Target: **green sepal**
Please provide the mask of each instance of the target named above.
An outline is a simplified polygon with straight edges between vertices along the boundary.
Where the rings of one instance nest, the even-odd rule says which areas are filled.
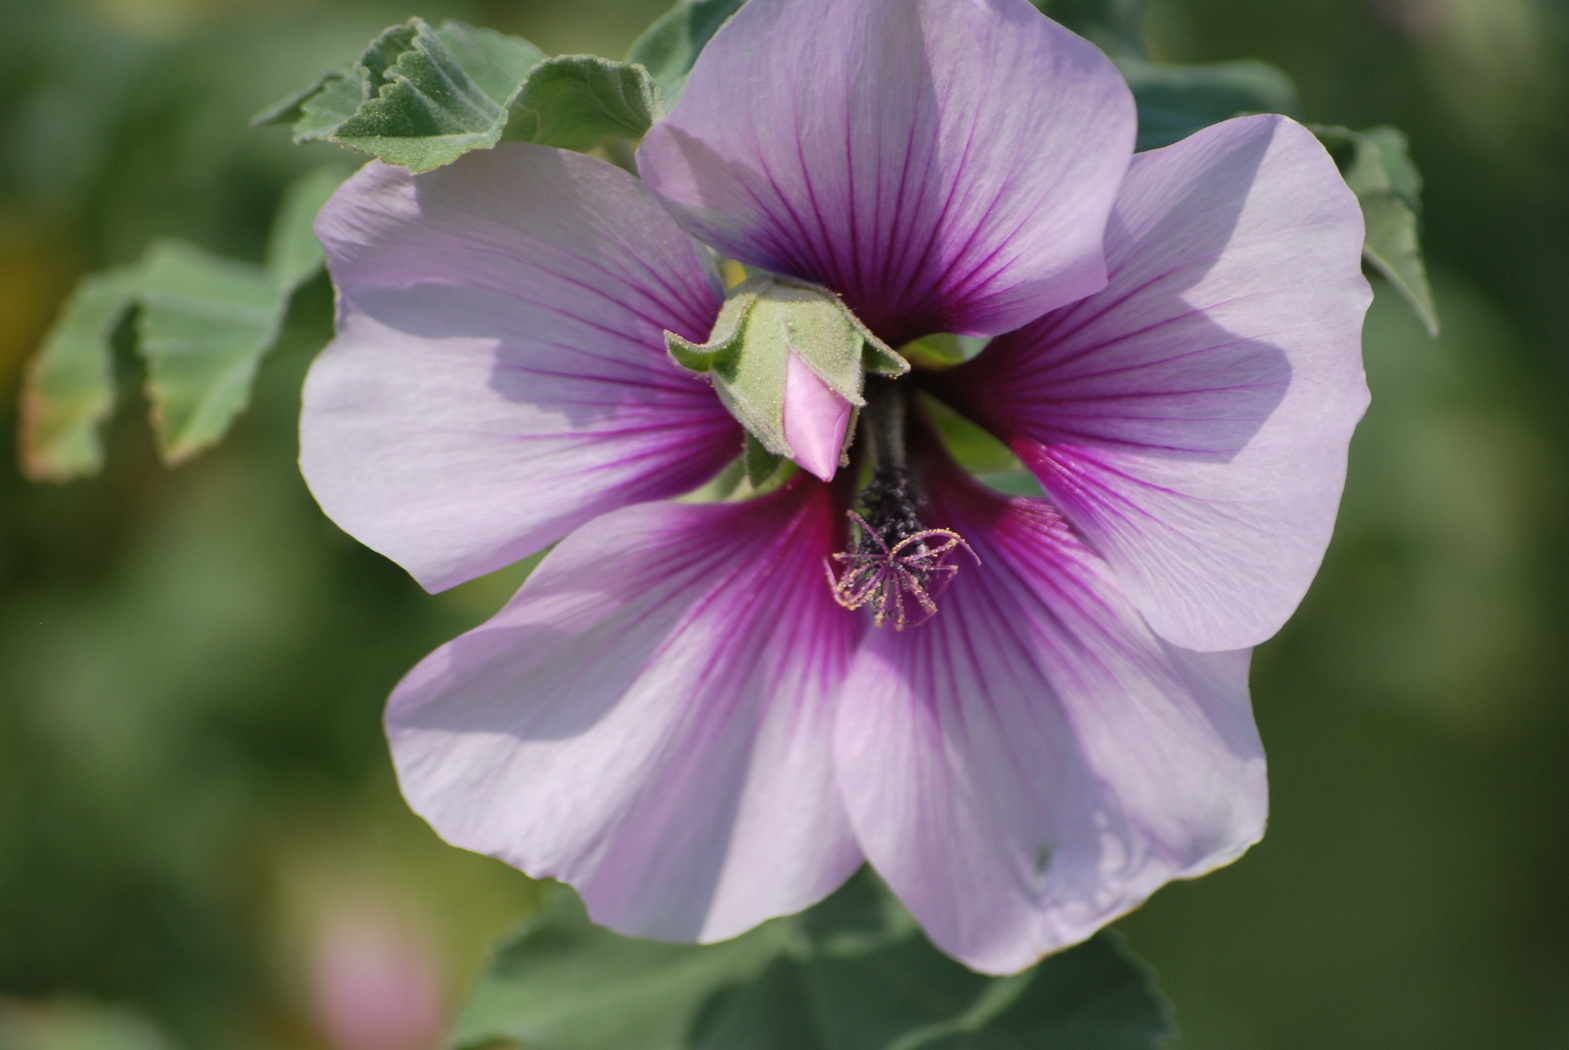
[[[873,336],[857,320],[856,323],[864,338],[862,351],[861,366],[864,371],[893,378],[901,376],[909,372],[911,367],[910,363],[904,356]]]
[[[677,364],[693,372],[709,373],[726,361],[738,347],[741,328],[757,298],[756,286],[768,278],[752,278],[729,293],[717,316],[708,343],[693,343],[672,332],[665,332],[667,350]]]
[[[788,358],[792,353],[826,385],[857,408],[864,405],[864,377],[868,370],[895,376],[909,371],[909,363],[873,335],[831,290],[804,282],[763,275],[752,277],[731,292],[717,318],[708,343],[697,344],[667,331],[666,342],[671,359],[683,368],[709,376],[723,403],[768,453],[789,459],[793,453],[784,435],[784,402]]]
[[[416,18],[380,33],[353,65],[325,74],[315,84],[280,101],[253,117],[253,125],[292,123],[295,142],[330,141],[419,172],[441,166],[472,150],[491,148],[504,139],[583,150],[617,139],[638,139],[664,111],[657,84],[643,67],[584,55],[550,57],[527,40],[449,20],[435,28]]]
[[[939,333],[920,338],[902,347],[900,352],[914,366],[929,370],[942,370],[956,366],[965,360],[964,352],[957,336],[946,333]]]
[[[761,489],[780,469],[789,460],[768,450],[749,430],[745,435],[742,459],[746,480],[753,490]]]
[[[941,400],[923,393],[918,396],[917,402],[925,419],[935,432],[954,461],[977,479],[992,488],[1011,495],[1044,498],[1046,494],[1039,481],[1010,448],[988,430],[964,416]]]
[[[310,227],[316,213],[342,179],[342,172],[326,168],[300,179],[288,191],[276,217],[264,265],[225,259],[180,241],[154,243],[137,264],[84,278],[27,370],[22,396],[21,462],[26,473],[37,480],[64,481],[98,472],[104,457],[98,430],[112,408],[115,397],[111,341],[127,314],[134,311],[137,347],[146,364],[146,385],[158,447],[164,462],[176,465],[219,440],[247,404],[259,361],[281,333],[293,292],[320,270],[323,256]]]
[[[739,494],[745,489],[749,490],[746,474],[744,448],[743,454],[731,460],[713,477],[697,488],[676,498],[677,502],[698,503],[721,502]]]
[[[1439,320],[1420,245],[1421,177],[1408,155],[1406,137],[1394,127],[1380,126],[1357,132],[1340,126],[1309,126],[1334,158],[1345,180],[1359,200],[1365,221],[1364,258],[1398,290],[1433,337],[1439,333]]]

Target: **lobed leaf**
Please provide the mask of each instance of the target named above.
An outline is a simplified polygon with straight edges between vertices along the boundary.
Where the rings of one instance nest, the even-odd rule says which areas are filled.
[[[1246,113],[1279,113],[1294,117],[1299,110],[1295,86],[1287,75],[1274,66],[1250,59],[1202,65],[1163,65],[1136,58],[1119,58],[1116,62],[1135,95],[1139,121],[1136,149],[1141,151],[1169,145],[1207,126]]]
[[[63,481],[96,473],[104,461],[99,429],[112,408],[115,395],[110,340],[128,311],[135,311],[138,348],[147,365],[147,388],[158,445],[165,462],[178,463],[218,440],[248,403],[256,369],[282,328],[293,291],[320,270],[323,255],[310,229],[314,216],[343,176],[325,169],[299,180],[286,194],[273,227],[265,266],[223,259],[186,243],[171,241],[154,244],[137,265],[86,277],[74,292],[28,371],[22,395],[22,467],[36,480]]]
[[[146,392],[152,407],[154,427],[165,461],[176,464],[216,440],[245,405],[260,356],[271,345],[280,324],[280,291],[267,268],[220,258],[181,241],[155,243],[140,264],[137,284],[139,348],[147,364]]]
[[[390,27],[369,44],[351,70],[358,78],[361,98],[348,113],[324,104],[319,111],[324,117],[341,113],[348,134],[470,133],[483,132],[500,117],[505,101],[532,68],[547,57],[528,41],[449,20],[436,30],[417,17],[406,24]]]
[[[719,29],[743,4],[745,0],[682,0],[639,37],[628,53],[626,61],[644,66],[658,85],[667,104],[673,106],[683,91],[689,74],[699,54]]]
[[[1113,58],[1146,56],[1142,28],[1149,0],[1031,0],[1035,7],[1059,23],[1090,40]]]
[[[544,59],[544,54],[527,41],[449,21],[439,34],[418,18],[403,26],[393,27],[372,43],[357,65],[363,100],[351,114],[322,137],[417,171],[437,167],[470,150],[494,146],[506,124],[506,102],[533,66]],[[459,54],[470,56],[471,66],[466,68]],[[495,98],[485,88],[505,92]]]
[[[1394,127],[1382,126],[1358,132],[1339,126],[1313,126],[1313,130],[1330,152],[1361,205],[1366,226],[1363,257],[1399,291],[1433,337],[1439,333],[1439,318],[1420,247],[1421,177],[1408,155],[1406,137]]]
[[[706,948],[623,938],[591,923],[574,895],[564,889],[552,895],[544,911],[501,948],[457,1018],[452,1044],[472,1050],[509,1039],[533,1050],[680,1050],[704,1003],[718,988],[753,977],[778,955],[785,929],[775,924],[727,942]]]
[[[256,127],[298,123],[305,115],[305,106],[321,93],[330,89],[335,90],[334,85],[348,84],[351,100],[346,103],[347,108],[339,119],[346,119],[358,102],[359,92],[354,84],[353,67],[349,66],[322,74],[311,84],[278,100],[251,117],[250,125]],[[312,130],[302,134],[301,129],[295,128],[296,141],[317,137]]]
[[[25,373],[21,398],[20,458],[23,471],[31,479],[61,482],[95,473],[102,467],[103,451],[98,429],[112,410],[114,399],[113,363],[110,340],[134,298],[135,270],[121,269],[91,275],[81,281],[66,302],[55,325]]]
[[[345,173],[337,167],[324,167],[299,178],[286,190],[274,219],[266,254],[266,267],[278,283],[291,291],[315,275],[324,263],[324,253],[313,232],[314,218],[345,178]]]
[[[418,172],[439,167],[474,149],[489,149],[504,139],[582,150],[619,138],[637,140],[664,111],[656,83],[642,67],[588,56],[549,57],[526,40],[448,20],[436,29],[418,18],[380,33],[354,64],[329,74],[257,115],[252,124],[291,123],[295,141],[332,141]]]
[[[584,151],[615,137],[637,141],[664,111],[658,88],[647,72],[640,67],[587,55],[550,58],[533,71],[510,106],[505,139],[531,142]]]
[[[1103,934],[1014,977],[988,979],[934,950],[888,894],[865,873],[822,904],[798,917],[774,921],[729,942],[703,948],[624,939],[591,926],[572,895],[563,889],[544,914],[503,947],[457,1022],[455,1045],[466,1049],[518,1045],[540,1050],[954,1050],[1160,1050],[1174,1033],[1169,1010],[1148,972],[1112,934]]]
[[[147,363],[147,393],[152,406],[154,427],[165,462],[179,463],[220,439],[248,403],[259,360],[278,338],[293,291],[320,269],[324,256],[310,228],[315,216],[342,179],[342,172],[325,168],[294,183],[281,204],[269,242],[266,265],[260,267],[218,258],[178,241],[154,246],[142,263],[138,285],[140,350]]]

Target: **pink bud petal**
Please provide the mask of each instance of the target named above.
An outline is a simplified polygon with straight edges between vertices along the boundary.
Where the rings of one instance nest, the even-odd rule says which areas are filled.
[[[838,468],[852,407],[847,399],[830,388],[792,352],[788,358],[783,423],[785,437],[792,451],[791,458],[801,467],[825,481],[831,480]]]

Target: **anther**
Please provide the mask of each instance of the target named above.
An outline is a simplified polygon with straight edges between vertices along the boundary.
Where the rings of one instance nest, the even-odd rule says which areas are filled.
[[[936,599],[956,575],[959,567],[948,562],[951,555],[961,548],[979,563],[979,559],[965,540],[953,530],[926,528],[917,514],[913,483],[907,469],[882,465],[874,473],[872,482],[861,495],[862,513],[847,512],[860,533],[852,550],[832,555],[841,568],[837,575],[832,564],[824,564],[835,601],[848,610],[871,607],[876,627],[892,622],[896,630],[921,625],[937,612]]]

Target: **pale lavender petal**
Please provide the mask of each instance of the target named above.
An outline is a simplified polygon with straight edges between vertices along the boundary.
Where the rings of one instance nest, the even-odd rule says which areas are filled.
[[[1358,204],[1315,137],[1287,118],[1259,115],[1230,121],[1134,160],[1107,233],[1111,282],[1105,291],[995,341],[974,362],[941,378],[943,386],[961,408],[1008,439],[1064,513],[1113,567],[1127,592],[1158,634],[1189,649],[1223,650],[1256,644],[1273,634],[1297,606],[1319,565],[1331,531],[1343,484],[1349,438],[1368,401],[1360,355],[1360,321],[1371,297],[1359,263],[1363,225]]]
[[[301,468],[326,513],[350,534],[403,565],[425,586],[437,590],[499,567],[552,543],[585,520],[632,502],[675,495],[700,484],[740,450],[740,431],[707,384],[675,367],[665,355],[664,330],[706,341],[722,298],[719,287],[700,250],[632,176],[593,158],[536,146],[505,145],[422,175],[374,162],[348,181],[322,212],[316,225],[339,296],[337,337],[315,362],[305,386],[301,425]]]
[[[1104,286],[1102,239],[1106,217],[1131,154],[1136,119],[1130,92],[1112,64],[1093,46],[1041,16],[1026,0],[750,0],[706,47],[674,112],[650,131],[638,156],[643,176],[697,236],[742,261],[827,285],[839,292],[872,330],[894,345],[934,330],[986,335],[1005,331]]]
[[[929,622],[903,631],[872,630],[850,670],[839,712],[836,744],[839,781],[856,833],[869,860],[942,950],[983,972],[1011,973],[1088,936],[1172,878],[1195,876],[1232,860],[1262,835],[1266,812],[1266,768],[1246,696],[1247,652],[1195,654],[1166,644],[1148,629],[1106,570],[1044,501],[984,494],[967,487],[936,492],[928,523],[956,529],[973,545],[981,564],[963,564]]]
[[[833,390],[792,352],[786,360],[786,388],[783,409],[783,429],[785,438],[793,453],[792,460],[824,481],[830,481],[838,469],[852,408],[848,400]]]
[[[432,654],[399,685],[388,707],[388,731],[403,790],[410,803],[449,842],[497,857],[535,876],[559,878],[579,888],[594,919],[626,934],[676,940],[718,940],[812,903],[840,884],[861,862],[833,780],[832,743],[833,704],[859,630],[858,620],[833,604],[822,568],[840,524],[826,488],[804,477],[770,497],[734,504],[645,504],[608,514],[572,534],[548,556],[512,602],[491,621]]]

